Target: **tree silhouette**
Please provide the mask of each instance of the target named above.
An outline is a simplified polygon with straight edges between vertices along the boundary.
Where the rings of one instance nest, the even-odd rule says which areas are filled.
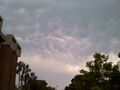
[[[18,87],[24,90],[28,90],[26,89],[29,88],[30,84],[32,81],[33,80],[35,80],[37,78],[34,73],[35,72],[31,72],[31,68],[30,70],[29,65],[24,63],[24,62],[21,61],[17,63],[16,74],[18,74]]]
[[[99,53],[95,53],[93,56],[94,60],[92,60],[86,63],[86,68],[87,66],[88,70],[81,69],[80,72],[80,74],[75,76],[71,81],[71,84],[70,85],[65,87],[65,90],[120,90],[120,73],[119,66],[118,62],[116,65],[111,64],[113,63],[108,61],[109,58],[110,57]]]
[[[19,61],[17,64],[16,73],[18,76],[18,89],[16,90],[55,90],[55,88],[48,86],[47,87],[47,82],[44,80],[37,80],[37,77],[34,72],[31,72],[31,68],[30,70],[29,65],[24,63],[25,62]]]
[[[46,81],[44,80],[34,80],[36,81],[32,82],[30,90],[55,90],[55,88],[48,86],[46,85],[48,85]]]

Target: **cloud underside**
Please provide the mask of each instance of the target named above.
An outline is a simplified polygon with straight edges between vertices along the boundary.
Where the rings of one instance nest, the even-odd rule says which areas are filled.
[[[115,55],[119,52],[120,48],[120,34],[119,36],[120,28],[120,4],[119,0],[63,0],[27,0],[0,0],[0,14],[4,17],[3,32],[6,33],[11,33],[15,35],[22,48],[22,57],[18,60],[23,60],[30,65],[40,78],[47,79],[50,84],[54,85],[59,84],[60,88],[66,84],[75,74],[79,73],[79,69],[85,68],[85,62],[92,59],[91,58],[94,52],[102,52],[111,56],[114,60],[114,62],[119,61]],[[58,76],[60,77],[58,80]]]

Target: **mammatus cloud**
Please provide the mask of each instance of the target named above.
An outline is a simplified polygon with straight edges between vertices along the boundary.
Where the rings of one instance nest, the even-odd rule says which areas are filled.
[[[22,48],[22,57],[19,59],[22,60],[29,64],[37,74],[39,78],[48,80],[47,81],[51,84],[55,86],[57,83],[59,90],[61,90],[64,86],[64,85],[68,84],[73,76],[78,73],[80,68],[85,68],[85,62],[92,59],[91,58],[94,52],[103,52],[110,55],[114,62],[119,61],[115,55],[119,52],[120,48],[120,34],[119,36],[120,28],[120,14],[119,12],[120,4],[119,0],[63,0],[10,0],[0,0],[0,13],[4,19],[3,29],[4,33],[11,33],[15,35]]]

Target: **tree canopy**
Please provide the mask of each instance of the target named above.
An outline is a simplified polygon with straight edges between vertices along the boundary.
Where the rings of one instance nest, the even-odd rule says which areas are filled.
[[[95,53],[93,56],[94,60],[92,60],[86,63],[86,68],[87,66],[88,70],[81,69],[80,72],[80,74],[75,76],[71,81],[71,85],[70,83],[69,86],[67,86],[66,85],[65,90],[120,90],[120,72],[119,63],[113,65],[113,63],[109,61],[107,60],[109,60],[109,56],[107,55],[102,54],[98,53]],[[120,53],[119,52],[118,57],[120,57]]]

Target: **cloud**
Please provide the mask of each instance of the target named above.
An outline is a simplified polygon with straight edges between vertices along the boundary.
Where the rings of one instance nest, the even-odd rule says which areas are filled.
[[[51,83],[53,84],[57,83],[63,86],[62,82],[67,83],[68,83],[67,79],[68,80],[72,78],[72,73],[77,73],[77,70],[82,67],[84,68],[85,64],[84,64],[95,51],[102,52],[109,54],[114,57],[114,55],[118,53],[120,49],[120,37],[119,33],[120,25],[120,14],[119,12],[120,4],[119,0],[63,0],[28,0],[1,0],[0,3],[0,13],[3,17],[4,19],[3,30],[4,33],[11,33],[15,35],[22,48],[22,58],[19,59],[22,60],[30,64],[31,67],[34,68],[35,72],[38,72],[37,75],[42,78],[46,79]],[[61,67],[59,71],[54,67],[58,66]],[[59,75],[60,79],[58,80],[62,83],[59,83],[57,80]],[[48,78],[48,73],[51,75]],[[54,81],[50,82],[51,81],[51,77]],[[40,70],[42,72],[39,72],[39,68]],[[116,60],[117,61],[116,57],[114,60]],[[54,72],[56,73],[54,76]]]
[[[109,61],[113,62],[113,64],[117,64],[120,60],[118,57],[118,55],[112,52],[110,52],[109,55]]]
[[[56,85],[60,88],[58,89],[63,89],[63,87],[69,83],[70,83],[71,77],[75,77],[74,76],[79,73],[79,70],[84,68],[85,70],[85,62],[87,61],[93,57],[89,56],[88,58],[82,58],[86,60],[86,61],[82,60],[81,62],[77,63],[76,64],[74,59],[74,62],[72,62],[74,57],[75,60],[75,57],[68,53],[61,53],[61,55],[52,55],[51,58],[45,58],[40,55],[35,53],[32,53],[28,55],[25,55],[22,57],[18,59],[21,60],[30,65],[30,67],[32,70],[33,72],[34,70],[39,79],[44,79],[51,85],[55,87],[56,87]],[[70,59],[69,60],[69,61],[66,60]]]
[[[15,37],[18,42],[18,43],[22,44],[24,41],[21,37],[17,36],[15,36]]]
[[[70,64],[67,63],[61,61],[63,60],[61,60],[56,61],[56,59],[54,58],[46,58],[46,59],[41,57],[40,55],[33,55],[32,59],[31,57],[24,58],[23,60],[24,60],[28,63],[29,63],[32,68],[36,70],[34,71],[38,70],[37,74],[38,72],[39,74],[40,69],[50,72],[55,73],[53,74],[58,73],[73,74],[79,71],[79,67],[73,64],[74,65]],[[60,67],[58,71],[58,68],[54,68],[56,67]]]

